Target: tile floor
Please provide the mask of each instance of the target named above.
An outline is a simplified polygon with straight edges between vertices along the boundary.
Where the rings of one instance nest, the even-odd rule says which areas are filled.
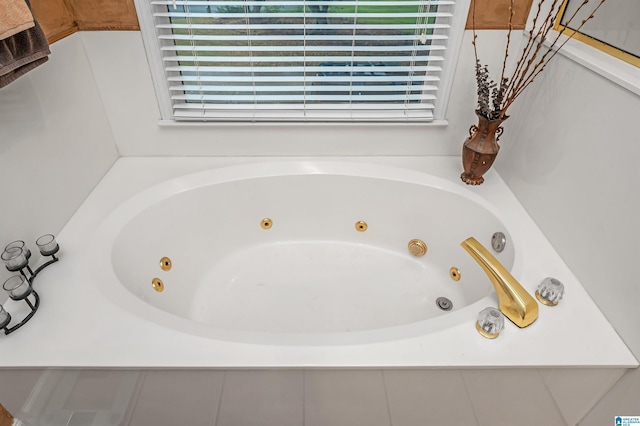
[[[591,426],[612,424],[613,415],[640,415],[640,402],[635,413],[611,413],[616,401],[622,401],[624,407],[635,407],[639,395],[640,371],[630,371],[621,379],[626,369],[368,369],[228,370],[0,370],[0,401],[18,418],[25,420],[25,425],[65,426],[95,413],[112,421],[94,426],[178,426],[421,426],[436,425],[485,426]]]
[[[476,370],[397,369],[393,370],[322,370],[236,370],[221,372],[195,372],[189,390],[175,385],[186,379],[175,377],[183,372],[154,371],[145,373],[144,384],[132,412],[130,426],[187,424],[192,425],[223,426],[413,426],[435,425],[490,426],[508,425],[555,426],[576,425],[622,375],[625,370],[554,370],[550,369]],[[158,408],[170,406],[185,408],[165,414],[167,409],[151,409],[154,405]]]

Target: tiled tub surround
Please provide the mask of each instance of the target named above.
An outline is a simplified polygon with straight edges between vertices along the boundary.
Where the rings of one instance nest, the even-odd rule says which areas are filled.
[[[352,162],[368,162],[420,170],[448,180],[462,191],[472,191],[493,205],[500,219],[516,238],[516,256],[513,269],[514,274],[531,294],[544,276],[553,276],[564,282],[567,289],[565,299],[555,309],[541,306],[539,319],[528,328],[520,329],[508,322],[502,335],[493,342],[481,337],[474,328],[476,313],[485,306],[498,304],[493,293],[467,308],[447,314],[456,321],[442,321],[442,330],[424,328],[426,334],[411,333],[394,335],[392,329],[384,329],[379,338],[368,341],[352,341],[289,344],[212,338],[165,326],[131,312],[106,297],[99,286],[111,285],[90,266],[96,261],[88,258],[92,237],[103,221],[115,208],[140,191],[171,178],[223,166],[251,162],[274,161],[260,158],[121,158],[58,235],[61,248],[60,261],[39,278],[37,289],[43,301],[37,316],[20,332],[1,338],[0,364],[4,367],[133,368],[332,368],[438,367],[443,368],[496,367],[591,367],[624,368],[637,366],[637,362],[571,273],[562,262],[496,173],[491,174],[483,186],[470,189],[458,180],[460,166],[458,157],[352,158]],[[108,265],[112,258],[106,257],[103,261]]]

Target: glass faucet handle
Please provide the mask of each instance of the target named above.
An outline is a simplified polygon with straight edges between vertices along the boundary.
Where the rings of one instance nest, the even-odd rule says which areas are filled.
[[[562,282],[556,279],[551,277],[547,277],[540,283],[535,294],[538,300],[545,305],[550,306],[556,306],[563,296],[564,292],[564,286]]]
[[[476,324],[477,331],[483,336],[490,339],[496,338],[504,328],[504,315],[498,309],[491,307],[487,307],[480,312]]]

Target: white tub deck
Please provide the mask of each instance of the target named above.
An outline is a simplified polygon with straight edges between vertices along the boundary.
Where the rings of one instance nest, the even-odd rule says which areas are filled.
[[[485,185],[469,189],[459,179],[459,157],[307,159],[312,162],[330,160],[377,163],[421,171],[445,178],[485,198],[500,210],[507,229],[518,227],[518,235],[527,241],[514,271],[521,284],[532,294],[540,280],[547,276],[559,278],[566,286],[565,298],[555,309],[540,305],[540,316],[532,326],[521,330],[508,321],[505,330],[498,339],[488,340],[478,334],[474,327],[477,311],[486,306],[497,306],[497,298],[492,295],[466,309],[451,313],[459,317],[455,325],[421,335],[418,328],[392,338],[391,332],[382,339],[334,339],[325,342],[320,335],[316,344],[301,343],[274,344],[256,339],[253,343],[214,338],[179,331],[133,314],[107,298],[97,285],[104,278],[94,276],[86,258],[91,237],[104,219],[121,203],[142,190],[168,179],[208,169],[237,164],[274,160],[269,158],[121,158],[57,236],[61,247],[60,261],[43,271],[36,281],[35,287],[42,300],[40,309],[29,324],[9,336],[0,336],[0,366],[5,367],[209,368],[280,367],[539,367],[635,367],[639,364],[570,271],[564,264],[495,171],[489,173]]]

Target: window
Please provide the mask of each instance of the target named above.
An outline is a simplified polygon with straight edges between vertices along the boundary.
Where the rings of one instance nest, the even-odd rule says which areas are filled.
[[[275,121],[425,121],[443,118],[470,0],[135,0],[164,120]]]
[[[594,17],[581,27],[582,20],[588,17],[593,8],[585,8],[577,13],[583,0],[564,0],[563,8],[555,30],[565,29],[575,38],[640,68],[640,0],[610,0],[602,4],[597,11]]]

